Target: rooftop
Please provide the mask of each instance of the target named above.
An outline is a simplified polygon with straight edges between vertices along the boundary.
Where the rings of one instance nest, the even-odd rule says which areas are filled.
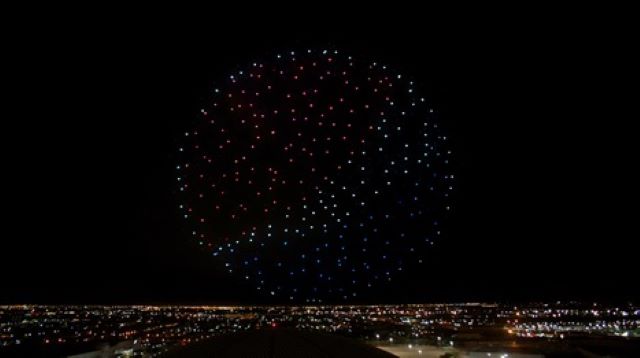
[[[258,357],[262,358],[275,357],[280,358],[295,357],[316,358],[314,357],[333,358],[350,357],[391,358],[396,356],[359,341],[339,336],[329,334],[301,332],[287,329],[275,328],[236,333],[218,337],[177,349],[167,354],[166,357],[191,357],[196,358],[200,357],[215,358],[238,357],[249,358]]]

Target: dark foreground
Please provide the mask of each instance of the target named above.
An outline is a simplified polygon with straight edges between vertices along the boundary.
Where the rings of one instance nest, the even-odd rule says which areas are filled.
[[[356,340],[329,334],[302,332],[289,329],[263,329],[249,332],[242,332],[221,337],[218,337],[173,350],[165,355],[169,358],[187,357],[200,358],[225,358],[229,357],[260,358],[279,357],[277,358],[300,357],[313,358],[317,357],[330,358],[364,357],[379,358],[393,358],[393,355]]]

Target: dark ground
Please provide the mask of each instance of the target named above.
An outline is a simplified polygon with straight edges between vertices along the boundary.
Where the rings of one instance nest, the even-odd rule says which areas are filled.
[[[198,358],[225,358],[230,357],[257,358],[270,358],[274,357],[283,358],[293,357],[320,358],[356,358],[360,357],[381,358],[391,358],[395,356],[358,341],[334,335],[319,333],[309,333],[286,329],[264,329],[255,331],[232,334],[193,344],[184,348],[179,348],[165,356],[169,358],[189,357]]]

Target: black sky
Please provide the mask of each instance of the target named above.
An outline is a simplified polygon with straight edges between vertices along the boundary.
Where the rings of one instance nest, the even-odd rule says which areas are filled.
[[[406,276],[388,290],[370,296],[371,302],[567,299],[625,300],[639,298],[634,229],[637,210],[626,208],[636,196],[631,150],[634,142],[627,122],[633,120],[620,103],[632,97],[623,87],[625,73],[617,58],[617,36],[607,33],[598,21],[573,22],[564,18],[542,21],[527,19],[425,15],[411,25],[396,17],[381,21],[355,20],[344,26],[316,20],[317,26],[283,22],[270,24],[231,20],[221,23],[222,14],[207,19],[108,18],[45,23],[14,28],[11,43],[9,114],[4,124],[5,225],[0,253],[0,302],[80,303],[109,302],[267,302],[234,278],[222,273],[218,264],[185,236],[176,207],[174,172],[176,140],[197,113],[213,82],[238,66],[280,49],[328,46],[382,60],[413,75],[441,112],[441,118],[453,142],[456,174],[459,179],[454,215],[445,239],[433,252],[425,271]]]

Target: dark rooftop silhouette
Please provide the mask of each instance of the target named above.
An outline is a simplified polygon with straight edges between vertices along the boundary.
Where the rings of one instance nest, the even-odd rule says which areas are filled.
[[[359,341],[335,335],[303,332],[286,329],[275,328],[230,334],[176,349],[165,356],[172,358],[179,357],[197,358],[201,357],[214,358],[239,357],[248,358],[268,358],[275,357],[280,358],[297,357],[313,358],[317,357],[328,358],[354,357],[391,358],[396,356]]]

